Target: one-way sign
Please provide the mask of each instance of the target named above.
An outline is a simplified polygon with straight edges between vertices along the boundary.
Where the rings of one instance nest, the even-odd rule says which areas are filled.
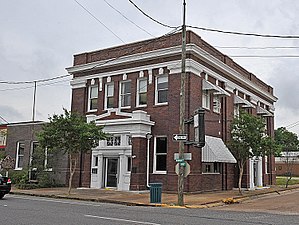
[[[173,134],[173,141],[187,141],[187,134]]]

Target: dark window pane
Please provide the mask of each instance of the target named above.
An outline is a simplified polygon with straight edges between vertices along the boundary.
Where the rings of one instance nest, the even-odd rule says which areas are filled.
[[[108,97],[107,100],[107,108],[113,108],[114,106],[114,97],[112,96],[113,97]]]
[[[147,93],[143,93],[139,94],[139,105],[146,105],[147,103]]]
[[[156,158],[156,170],[159,171],[166,171],[166,165],[167,159],[167,155],[157,155]]]
[[[167,138],[165,137],[160,137],[156,139],[156,153],[167,153]]]
[[[97,100],[99,99],[91,99],[90,102],[90,110],[94,110],[97,109]]]
[[[158,103],[163,103],[168,101],[167,97],[168,99],[168,90],[162,90],[164,91],[159,91],[158,94]]]

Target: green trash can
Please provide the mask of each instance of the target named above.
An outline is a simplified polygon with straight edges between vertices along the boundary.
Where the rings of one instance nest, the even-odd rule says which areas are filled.
[[[150,183],[150,203],[160,203],[161,205],[162,195],[162,183]]]

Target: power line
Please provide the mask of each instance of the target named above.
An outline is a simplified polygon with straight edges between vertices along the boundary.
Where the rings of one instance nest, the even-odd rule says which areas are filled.
[[[109,31],[117,38],[122,42],[125,43],[122,39],[107,26],[102,22],[94,15],[85,7],[80,3],[76,0],[73,0],[83,9],[98,22],[103,26]]]
[[[103,0],[104,2],[114,10],[117,12],[123,17],[137,27],[141,30],[145,32],[149,35],[153,37],[156,37],[150,33],[146,30],[138,25],[133,21],[131,20],[127,17],[121,12],[113,6],[108,2],[105,0]]]
[[[272,38],[289,39],[299,39],[299,36],[297,35],[277,35],[263,34],[251,33],[247,33],[232,31],[225,31],[216,29],[200,27],[188,25],[187,27],[195,29],[197,29],[212,32],[216,32],[220,33],[236,35],[251,36],[267,38]]]
[[[275,49],[299,49],[299,47],[293,46],[274,46],[258,47],[253,47],[237,46],[212,46],[216,48],[227,49],[241,49],[258,50]]]
[[[174,29],[176,28],[175,26],[171,26],[161,22],[157,20],[150,16],[146,13],[140,8],[131,0],[128,1],[136,8],[144,15],[153,21],[159,24],[160,25],[164,26],[165,27]]]
[[[54,80],[61,79],[72,75],[68,74],[65,74],[67,75],[63,75],[50,78],[44,79],[35,80],[31,81],[0,81],[0,84],[12,84],[16,85],[23,84],[31,84],[35,82],[39,83],[44,82],[46,82]]]
[[[0,119],[1,119],[8,124],[10,123],[5,119],[5,118],[0,115]]]

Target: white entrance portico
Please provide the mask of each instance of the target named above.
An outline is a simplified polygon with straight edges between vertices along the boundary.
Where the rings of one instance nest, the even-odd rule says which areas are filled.
[[[115,188],[119,190],[127,191],[130,190],[130,182],[131,170],[132,154],[132,138],[138,137],[139,138],[146,138],[146,135],[151,133],[151,128],[154,124],[154,122],[150,121],[150,117],[146,112],[139,110],[128,113],[121,112],[119,109],[111,109],[105,114],[99,116],[93,115],[87,115],[87,122],[94,121],[96,124],[103,127],[104,132],[110,135],[106,140],[101,140],[98,147],[92,149],[91,174],[91,180],[90,187],[95,188]],[[109,117],[112,112],[117,119],[110,119]]]

